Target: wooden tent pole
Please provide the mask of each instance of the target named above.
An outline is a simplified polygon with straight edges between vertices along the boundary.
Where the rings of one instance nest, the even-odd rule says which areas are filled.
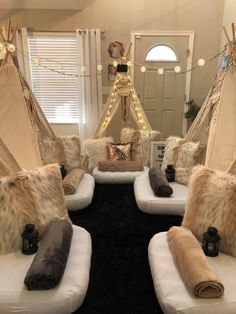
[[[227,31],[225,27],[226,26],[223,26],[223,30],[227,40],[230,45],[230,39]]]
[[[126,57],[129,55],[132,44],[131,42],[126,48],[124,53],[123,56],[124,58],[128,58]]]

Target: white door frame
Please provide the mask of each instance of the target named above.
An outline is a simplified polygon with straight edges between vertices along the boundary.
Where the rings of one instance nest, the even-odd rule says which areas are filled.
[[[131,63],[132,61],[131,74],[132,79],[134,82],[134,67],[135,45],[135,39],[140,37],[157,36],[162,36],[171,37],[173,36],[177,37],[184,36],[188,36],[189,38],[189,47],[188,45],[189,52],[187,60],[186,78],[185,91],[185,97],[184,112],[188,111],[188,107],[186,103],[190,100],[189,98],[190,94],[191,72],[193,53],[194,32],[192,31],[147,31],[141,30],[143,31],[131,31],[131,44],[132,42],[131,51]],[[186,134],[187,130],[187,120],[184,116],[183,118],[182,131],[183,136]]]

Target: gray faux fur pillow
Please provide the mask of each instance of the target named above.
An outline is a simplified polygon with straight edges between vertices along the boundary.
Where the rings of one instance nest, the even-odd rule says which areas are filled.
[[[236,257],[236,181],[236,177],[226,173],[210,169],[204,166],[198,166],[193,169],[195,170],[191,177],[189,185],[189,193],[182,225],[189,228],[198,240],[202,241],[202,234],[207,231],[208,227],[212,226],[217,228],[221,237],[220,250],[225,253],[232,255]]]
[[[65,207],[64,196],[60,171],[59,166],[54,164],[42,167],[31,171],[19,172],[14,175],[4,177],[0,179],[0,254],[6,254],[21,248],[22,244],[21,234],[23,231],[25,225],[30,223],[35,224],[41,236],[47,224],[54,218],[60,218],[69,219],[67,211]]]

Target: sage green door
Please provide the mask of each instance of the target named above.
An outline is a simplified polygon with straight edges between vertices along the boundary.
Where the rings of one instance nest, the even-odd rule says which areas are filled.
[[[136,64],[134,72],[134,84],[148,119],[151,125],[152,129],[159,130],[164,138],[168,137],[170,135],[176,135],[181,136],[183,127],[184,111],[185,101],[186,73],[182,74],[179,74],[174,71],[175,66],[180,66],[182,71],[186,71],[189,51],[189,36],[141,36],[135,38],[135,42],[134,61]],[[178,61],[146,61],[147,54],[151,49],[158,45],[168,46],[176,55]],[[140,65],[145,66],[147,70],[143,73],[140,72]],[[158,74],[157,68],[163,68],[164,72],[163,75]]]

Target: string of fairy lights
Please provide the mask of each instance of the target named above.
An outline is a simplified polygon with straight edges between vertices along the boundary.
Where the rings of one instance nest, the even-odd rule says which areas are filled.
[[[97,64],[96,70],[97,69],[96,73],[92,74],[87,74],[87,65],[80,65],[75,63],[75,67],[77,67],[80,73],[78,74],[74,73],[70,73],[63,71],[65,64],[62,64],[55,60],[38,56],[34,57],[31,57],[30,54],[17,48],[14,44],[6,42],[2,42],[4,43],[0,43],[0,56],[3,60],[9,51],[13,56],[17,52],[29,60],[31,63],[50,71],[66,76],[75,77],[90,77],[96,75],[100,75],[106,71],[102,71],[106,65],[104,64]],[[207,60],[203,58],[199,58],[196,65],[186,70],[182,70],[180,65],[176,65],[174,68],[174,72],[177,74],[184,74],[193,71],[198,68],[203,67],[214,60],[220,56],[224,56],[226,51],[228,47],[227,43],[222,50],[212,57]],[[143,65],[137,63],[127,59],[126,63],[129,68],[133,66],[139,68],[141,73],[145,73],[149,68]],[[151,67],[152,71],[157,71],[158,75],[163,75],[165,71],[163,67]],[[44,64],[45,61],[55,63],[56,68],[48,66]],[[116,59],[112,64],[115,69],[119,63]]]
[[[143,129],[147,129],[147,124],[143,117],[142,113],[142,109],[137,95],[135,91],[135,89],[132,83],[130,75],[128,75],[124,77],[124,73],[118,73],[115,80],[110,96],[111,97],[109,105],[105,115],[104,120],[99,131],[99,136],[101,136],[108,125],[112,117],[112,109],[114,109],[114,106],[117,100],[117,96],[120,90],[126,85],[129,89],[129,96],[131,97],[132,103],[138,122],[142,128]],[[125,80],[124,84],[122,82]]]

